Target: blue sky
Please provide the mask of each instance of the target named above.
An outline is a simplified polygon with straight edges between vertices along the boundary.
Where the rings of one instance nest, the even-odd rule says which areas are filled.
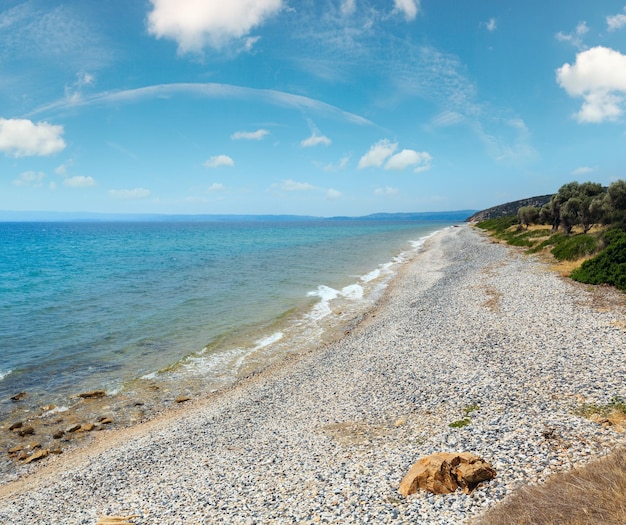
[[[83,0],[4,0],[0,5],[0,210],[174,213],[356,215],[367,213],[480,209],[511,200],[554,192],[565,182],[591,180],[605,184],[626,176],[626,2],[599,0],[531,0],[523,2],[440,0],[168,0],[87,2]]]

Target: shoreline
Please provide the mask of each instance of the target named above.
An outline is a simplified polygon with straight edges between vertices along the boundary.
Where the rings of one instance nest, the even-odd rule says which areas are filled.
[[[434,523],[460,523],[508,495],[521,483],[542,481],[552,473],[578,466],[624,442],[624,436],[573,415],[570,408],[581,401],[600,402],[614,395],[625,395],[623,360],[618,351],[626,343],[624,302],[598,310],[593,294],[611,296],[612,290],[587,291],[585,287],[559,279],[541,263],[495,243],[466,226],[442,231],[427,241],[425,248],[399,270],[375,308],[347,332],[313,350],[295,354],[207,399],[193,400],[134,427],[100,433],[92,448],[73,451],[49,460],[28,477],[0,487],[0,518],[12,523],[27,523],[37,513],[39,523],[54,523],[63,514],[66,523],[94,522],[102,515],[138,515],[136,523],[200,523],[219,519],[234,523],[259,522],[360,522],[367,516],[379,523],[399,523],[419,519]],[[420,494],[404,499],[397,494],[398,483],[412,462],[432,451],[461,449],[479,453],[496,467],[498,477],[469,496]],[[450,428],[473,405],[469,426]],[[541,436],[545,428],[554,429],[555,440]],[[99,486],[96,494],[88,493],[89,486]]]

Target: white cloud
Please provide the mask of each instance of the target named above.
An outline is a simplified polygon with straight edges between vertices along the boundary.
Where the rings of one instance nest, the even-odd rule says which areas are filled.
[[[75,176],[68,178],[64,179],[63,184],[66,186],[74,188],[80,188],[91,187],[96,185],[96,181],[90,176]]]
[[[582,175],[586,174],[591,173],[597,170],[597,168],[590,167],[586,166],[582,166],[573,170],[571,173],[573,175]]]
[[[417,15],[419,7],[419,0],[394,0],[395,7],[394,11],[398,11],[403,13],[407,21],[415,19]]]
[[[225,187],[222,183],[214,183],[209,186],[207,190],[207,191],[212,193],[213,192],[217,192],[222,191],[226,188]]]
[[[436,127],[444,127],[453,126],[461,123],[466,120],[464,116],[458,112],[446,110],[434,117],[431,123]]]
[[[312,147],[320,144],[329,145],[332,141],[327,137],[322,135],[318,135],[314,133],[309,137],[301,141],[301,147]]]
[[[392,156],[387,162],[385,166],[385,170],[403,170],[410,166],[416,166],[415,171],[425,171],[429,169],[433,157],[428,152],[419,152],[409,149],[403,149],[402,151]]]
[[[492,17],[492,18],[488,19],[490,20],[486,23],[486,27],[488,31],[492,32],[497,28],[497,24],[496,19]]]
[[[576,61],[573,65],[565,64],[557,70],[557,82],[571,97],[582,97],[584,101],[580,111],[576,116],[578,122],[592,122],[597,123],[609,120],[615,120],[620,117],[623,111],[621,106],[626,89],[626,56],[617,51],[599,46],[577,54]]]
[[[63,176],[66,176],[69,168],[73,165],[74,162],[73,159],[69,159],[60,165],[54,170],[56,174]]]
[[[360,169],[373,166],[380,167],[388,157],[394,153],[398,146],[398,143],[392,143],[387,139],[383,139],[371,146],[369,151],[359,159],[358,168]]]
[[[356,9],[356,0],[342,0],[341,5],[341,12],[343,16],[349,16],[355,13]]]
[[[123,189],[119,190],[113,189],[108,192],[111,197],[116,199],[125,200],[141,199],[149,197],[151,195],[151,191],[148,189],[139,187],[132,189]]]
[[[259,129],[252,132],[242,131],[238,131],[232,134],[231,137],[232,140],[262,140],[265,136],[269,134],[269,131],[264,129]]]
[[[395,195],[399,193],[399,189],[391,187],[388,186],[384,188],[378,188],[374,190],[374,194],[378,196],[390,196]]]
[[[226,155],[216,155],[218,156],[213,156],[203,163],[204,166],[210,168],[214,168],[222,166],[234,166],[234,162],[232,158]]]
[[[65,86],[65,93],[66,97],[70,103],[75,103],[79,101],[82,97],[82,89],[87,86],[92,86],[95,82],[95,78],[92,74],[82,71],[76,74],[77,80],[70,86]]]
[[[607,16],[606,19],[609,31],[612,31],[620,29],[626,25],[626,14],[620,14],[615,15],[611,16]],[[626,6],[623,10],[626,11]]]
[[[177,41],[179,53],[200,52],[207,45],[219,50],[232,40],[244,37],[255,27],[261,25],[266,19],[279,12],[283,6],[282,0],[230,0],[226,1],[206,0],[150,0],[154,9],[148,14],[148,32],[158,38],[169,38]],[[245,45],[252,45],[248,40]]]
[[[43,187],[43,180],[46,176],[45,172],[28,171],[20,174],[12,183],[16,186]]]
[[[7,154],[15,157],[36,156],[45,156],[53,154],[63,150],[67,146],[61,136],[64,131],[63,126],[57,125],[52,125],[46,122],[40,122],[36,124],[29,120],[23,119],[6,119],[0,118],[0,150]]]
[[[560,32],[556,34],[557,40],[570,43],[581,50],[584,46],[583,41],[584,34],[588,33],[589,29],[585,21],[578,24],[575,30],[571,33],[566,33]]]
[[[295,191],[310,191],[318,189],[309,183],[298,182],[288,179],[279,184],[273,184],[271,188],[277,189],[288,192]]]
[[[342,193],[339,191],[331,188],[326,191],[326,198],[329,200],[336,200],[342,197]]]

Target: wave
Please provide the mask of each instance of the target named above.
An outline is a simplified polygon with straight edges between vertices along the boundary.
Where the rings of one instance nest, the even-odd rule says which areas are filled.
[[[0,381],[1,381],[10,374],[12,373],[12,370],[10,370],[4,371],[0,370]]]

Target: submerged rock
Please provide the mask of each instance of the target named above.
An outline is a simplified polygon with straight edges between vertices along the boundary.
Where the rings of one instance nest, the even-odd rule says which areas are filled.
[[[91,391],[78,394],[78,397],[85,399],[101,398],[106,396],[106,391],[102,390],[93,390],[95,391]]]
[[[411,468],[400,483],[399,492],[405,497],[416,492],[421,489],[437,494],[447,494],[456,491],[459,487],[467,494],[471,493],[481,482],[489,480],[496,476],[495,470],[483,459],[471,453],[453,453],[441,452],[419,459]]]

